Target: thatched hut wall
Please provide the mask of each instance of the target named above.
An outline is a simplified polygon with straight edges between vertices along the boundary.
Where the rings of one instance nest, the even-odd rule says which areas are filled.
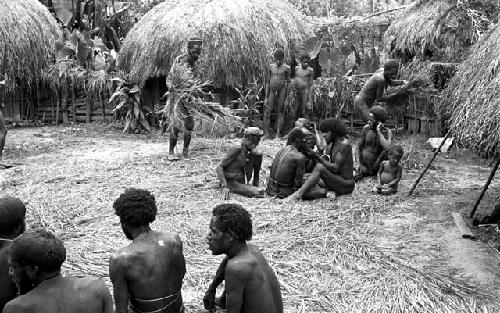
[[[494,7],[486,1],[469,1],[461,2],[446,0],[420,0],[403,11],[398,15],[387,30],[384,36],[385,44],[394,57],[400,58],[404,61],[411,61],[413,58],[445,62],[455,62],[463,60],[466,56],[468,50],[479,38],[481,33],[487,30],[490,24],[490,19],[494,13]]]
[[[439,107],[439,111],[442,117],[446,119],[455,137],[468,145],[481,155],[491,156],[500,145],[500,35],[500,26],[496,26],[477,43],[471,50],[470,56],[459,66],[456,74],[451,80],[443,93],[442,101]]]
[[[40,80],[42,71],[52,62],[55,52],[55,42],[61,35],[58,25],[46,7],[36,0],[0,0],[0,71],[6,84],[1,91],[1,100],[7,108],[5,118],[22,119],[30,114],[30,106],[34,106],[36,101],[26,101],[38,94],[35,89]]]
[[[211,81],[215,87],[234,86],[247,86],[251,83],[262,78],[263,73],[271,60],[272,51],[279,45],[289,52],[292,44],[314,35],[302,15],[290,4],[285,0],[268,1],[264,0],[215,0],[211,1],[187,0],[174,5],[168,1],[158,5],[145,15],[130,32],[124,42],[119,59],[119,68],[129,74],[129,78],[143,86],[149,78],[166,76],[175,57],[186,52],[187,40],[191,35],[201,33],[203,41],[203,50],[200,59],[200,72],[202,79]]]

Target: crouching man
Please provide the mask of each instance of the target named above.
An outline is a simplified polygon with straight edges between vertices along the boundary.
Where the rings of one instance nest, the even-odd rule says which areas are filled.
[[[207,291],[204,300],[205,308],[211,312],[215,312],[215,288],[224,280],[225,282],[225,307],[229,313],[237,312],[256,313],[283,313],[283,303],[279,283],[275,274],[258,247],[246,243],[252,236],[252,226],[251,215],[241,206],[237,204],[222,204],[214,207],[209,233],[207,237],[209,248],[214,255],[227,254],[221,265],[214,280]]]
[[[66,250],[62,242],[51,233],[45,230],[40,229],[23,233],[13,241],[10,251],[10,272],[21,296],[14,299],[6,304],[2,313],[29,313],[33,312],[42,313],[113,313],[112,299],[109,291],[102,280],[94,278],[77,278],[68,276],[64,277],[60,274],[61,267],[66,258]]]
[[[249,127],[245,129],[244,138],[240,146],[232,147],[223,159],[216,169],[217,174],[222,188],[222,196],[224,200],[229,200],[231,192],[248,197],[263,197],[265,189],[260,187],[259,182],[259,177],[263,156],[262,152],[256,149],[261,139],[263,133],[258,127]],[[249,184],[253,175],[253,181],[252,185]]]

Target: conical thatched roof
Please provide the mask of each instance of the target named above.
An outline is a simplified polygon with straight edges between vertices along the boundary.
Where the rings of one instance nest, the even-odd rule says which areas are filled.
[[[210,0],[184,0],[175,5],[170,1],[158,5],[145,15],[129,33],[123,44],[119,60],[119,68],[130,74],[130,79],[143,85],[148,78],[166,75],[175,57],[186,52],[187,39],[194,34],[202,33],[203,49],[200,59],[200,72],[204,80],[210,80],[215,86],[245,86],[262,76],[264,69],[268,66],[273,49],[277,46],[283,46],[287,52],[292,41],[300,41],[313,35],[304,17],[290,4],[285,0]]]
[[[438,60],[444,62],[454,62],[462,60],[470,47],[479,39],[480,34],[486,31],[490,23],[488,19],[493,12],[493,6],[477,0],[462,1],[440,0],[420,0],[403,11],[397,16],[384,35],[386,45],[395,57],[408,61],[412,58]]]
[[[7,73],[7,83],[8,87],[12,88],[17,80],[22,84],[28,86],[39,78],[43,69],[46,68],[53,58],[55,53],[55,42],[61,35],[60,29],[55,20],[46,7],[37,0],[0,0],[0,73],[4,74]]]
[[[500,146],[500,26],[496,26],[477,43],[471,50],[470,56],[458,67],[458,71],[449,83],[443,94],[443,101],[440,106],[441,115],[447,119],[454,134],[458,139],[468,144],[477,152],[485,156],[490,156],[495,152],[495,148]]]

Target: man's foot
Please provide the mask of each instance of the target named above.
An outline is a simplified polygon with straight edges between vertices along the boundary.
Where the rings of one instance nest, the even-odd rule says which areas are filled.
[[[326,198],[332,199],[332,200],[336,198],[336,193],[332,191],[328,191],[326,195]]]
[[[189,156],[189,152],[188,148],[184,148],[182,154],[182,155],[184,158],[188,158]]]
[[[298,192],[294,192],[294,193],[286,198],[283,199],[283,203],[290,203],[297,202],[302,200],[302,194],[301,196]]]
[[[174,154],[169,154],[168,158],[166,158],[170,161],[177,161],[181,159],[180,157]]]

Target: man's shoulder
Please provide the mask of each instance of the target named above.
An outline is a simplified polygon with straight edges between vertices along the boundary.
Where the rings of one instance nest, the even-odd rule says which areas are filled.
[[[105,282],[101,279],[96,277],[92,277],[88,276],[89,277],[79,277],[81,278],[73,277],[65,277],[69,283],[70,282],[73,285],[75,290],[79,290],[81,292],[100,292],[105,286]]]

